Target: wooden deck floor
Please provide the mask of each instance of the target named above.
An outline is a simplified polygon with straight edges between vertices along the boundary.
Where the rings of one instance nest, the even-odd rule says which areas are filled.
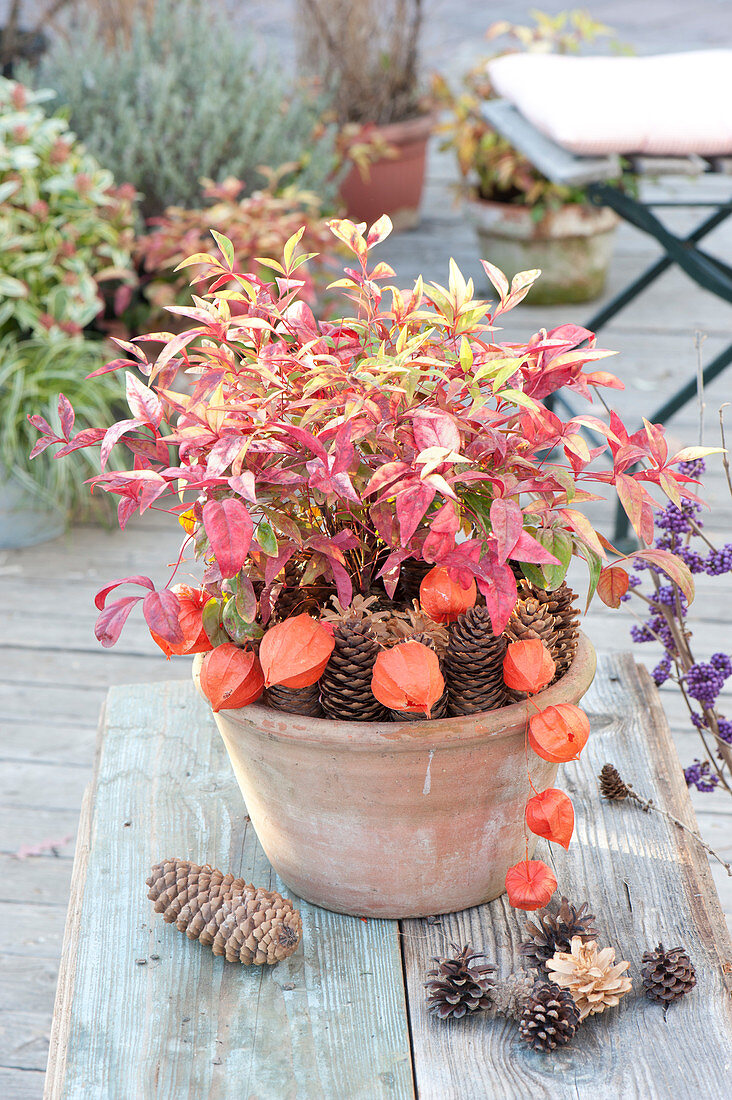
[[[0,971],[0,1091],[11,1100],[40,1097],[79,807],[91,770],[98,713],[108,685],[188,676],[187,661],[166,663],[134,615],[115,650],[101,651],[93,638],[93,595],[105,579],[136,573],[162,578],[161,563],[177,556],[177,535],[154,518],[130,527],[126,534],[78,527],[58,541],[24,551],[0,553],[0,598],[4,628],[0,637]],[[628,387],[615,403],[631,421],[652,409],[695,369],[694,332],[705,332],[704,356],[710,358],[731,339],[730,309],[671,271],[602,335],[601,342],[622,352],[614,366]],[[454,180],[450,159],[432,150],[422,227],[385,243],[381,255],[395,265],[404,284],[421,270],[427,279],[446,281],[448,258],[453,254],[466,275],[473,275],[481,286],[477,249],[471,231],[453,205],[449,189]],[[732,577],[702,580],[692,618],[700,659],[729,646]],[[732,800],[721,795],[694,795],[700,825],[708,841],[732,858]],[[631,615],[594,606],[584,626],[600,651],[627,649]],[[655,251],[636,231],[621,229],[608,294],[620,288]],[[511,317],[505,333],[510,337],[569,320],[583,321],[593,308],[519,310]],[[709,45],[721,6],[708,2],[697,6],[691,36],[677,42],[656,19],[657,47]],[[717,461],[708,479],[706,496],[716,507],[708,527],[726,541],[732,540],[732,505]],[[680,702],[670,690],[662,694],[680,756],[686,764],[698,754],[696,735],[690,731]],[[706,442],[716,442],[716,408],[732,396],[732,368],[707,391]],[[697,442],[698,412],[690,407],[673,420],[668,430],[674,441]],[[498,5],[474,5],[464,1],[465,26],[470,30],[480,7],[482,27],[499,15]],[[720,229],[710,239],[710,248],[729,259],[732,254],[732,229]],[[732,922],[732,881],[713,864],[725,912]],[[592,5],[602,15],[618,22],[615,4]],[[17,858],[24,846],[45,848],[41,855]],[[712,179],[696,186],[695,195],[725,183]],[[655,664],[653,652],[636,646],[636,657]],[[627,19],[640,8],[623,4]],[[687,216],[677,216],[674,224],[687,225]],[[631,779],[642,792],[642,775]],[[456,15],[450,6],[451,34]],[[444,4],[436,11],[447,20]]]

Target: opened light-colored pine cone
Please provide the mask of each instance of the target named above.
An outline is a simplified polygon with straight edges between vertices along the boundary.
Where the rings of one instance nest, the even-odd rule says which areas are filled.
[[[492,1008],[494,1012],[518,1022],[521,1018],[535,984],[535,976],[527,970],[522,969],[513,972],[504,979],[496,984],[493,994]]]
[[[296,950],[302,935],[302,924],[300,914],[291,901],[278,893],[260,888],[206,865],[200,866],[186,860],[169,859],[155,865],[147,882],[149,889],[148,896],[154,903],[154,907],[167,923],[175,923],[178,930],[212,948],[214,955],[224,956],[229,961],[250,965],[273,964],[288,957]]]
[[[570,952],[557,952],[546,964],[551,980],[560,986],[570,991],[579,1011],[581,1020],[617,1005],[621,997],[632,989],[632,981],[626,972],[630,964],[626,961],[615,963],[615,951],[611,946],[599,950],[594,940],[584,944],[579,935],[572,938]]]

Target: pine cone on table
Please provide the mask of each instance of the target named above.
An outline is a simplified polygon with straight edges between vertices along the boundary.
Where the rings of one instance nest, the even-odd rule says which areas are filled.
[[[498,1014],[519,1022],[537,979],[529,971],[521,969],[513,972],[496,985],[493,995],[493,1011]]]
[[[537,981],[529,997],[519,1020],[519,1031],[521,1038],[535,1050],[542,1052],[548,1052],[571,1041],[579,1024],[579,1012],[571,994],[551,981]]]
[[[615,949],[610,947],[599,950],[595,941],[585,943],[577,936],[572,939],[570,952],[557,952],[553,958],[548,960],[546,966],[552,981],[571,992],[580,1014],[580,1020],[584,1020],[587,1016],[603,1012],[606,1008],[616,1006],[622,996],[632,989],[632,980],[625,972],[629,967],[629,962],[615,963]]]
[[[589,906],[586,901],[577,906],[571,905],[566,897],[562,897],[558,913],[547,907],[537,910],[525,924],[526,940],[520,945],[520,952],[530,965],[540,968],[545,968],[547,961],[555,955],[557,951],[569,951],[573,937],[579,937],[583,942],[597,937],[597,930],[594,926],[595,915],[589,912]]]
[[[323,709],[329,718],[353,721],[376,721],[385,717],[386,709],[374,696],[371,689],[372,670],[380,648],[368,618],[341,620],[334,627],[335,645],[327,666],[320,679],[320,694]]]
[[[518,601],[505,631],[509,643],[536,637],[543,642],[549,650],[556,666],[555,683],[567,672],[572,663],[578,645],[579,623],[579,610],[576,604],[577,596],[565,581],[553,592],[543,590],[524,579],[517,582]]]
[[[655,950],[645,952],[642,958],[642,976],[645,995],[650,999],[661,1003],[668,1004],[682,997],[696,985],[695,969],[686,951],[681,946],[666,950],[660,942]]]
[[[615,766],[610,763],[604,764],[598,777],[601,795],[608,800],[624,800],[629,796],[630,790],[628,786],[623,780]]]
[[[290,713],[313,717],[322,717],[323,711],[321,705],[319,687],[317,683],[303,688],[289,688],[282,685],[273,685],[266,689],[266,698],[270,706],[274,709]]]
[[[449,694],[449,715],[464,715],[496,709],[512,701],[507,692],[503,679],[503,662],[507,644],[504,636],[494,634],[488,609],[483,606],[475,606],[459,616],[449,629],[449,640],[444,660],[444,672]]]
[[[146,881],[149,888],[148,896],[154,903],[154,908],[167,923],[175,923],[178,930],[212,948],[214,954],[247,965],[273,964],[289,956],[296,950],[302,935],[302,924],[300,914],[291,901],[278,893],[260,888],[206,865],[200,866],[182,859],[169,859],[154,865],[150,877]]]
[[[451,1018],[458,1019],[468,1014],[490,1009],[493,994],[495,966],[489,963],[476,964],[475,960],[486,956],[467,945],[461,950],[453,943],[454,957],[432,959],[438,965],[427,973],[430,980],[424,985],[428,991],[428,1007],[431,1014],[442,1020]]]

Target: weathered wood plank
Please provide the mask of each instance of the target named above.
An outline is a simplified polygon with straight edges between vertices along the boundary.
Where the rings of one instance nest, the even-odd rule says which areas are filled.
[[[218,960],[154,916],[143,883],[151,863],[173,853],[215,862],[264,885],[277,883],[247,820],[240,795],[210,714],[189,684],[171,683],[143,688],[112,689],[88,841],[79,839],[80,860],[88,849],[86,873],[80,868],[74,884],[49,1064],[47,1098],[148,1095],[152,1079],[157,1098],[300,1097],[412,1097],[408,1034],[397,929],[393,923],[340,917],[301,903],[304,927],[303,949],[272,970],[247,970]],[[115,981],[98,981],[113,957]]]
[[[625,804],[608,804],[599,798],[595,776],[604,761],[613,760],[625,776],[691,825],[695,821],[657,696],[645,673],[627,656],[602,659],[599,674],[586,700],[594,732],[579,764],[564,767],[559,782],[572,796],[577,814],[576,838],[569,851],[539,852],[553,861],[561,890],[577,902],[588,896],[597,915],[603,941],[617,946],[618,956],[630,960],[635,989],[614,1011],[585,1023],[571,1046],[546,1058],[521,1045],[514,1025],[484,1017],[445,1027],[427,1016],[423,984],[431,955],[441,954],[448,943],[471,943],[498,963],[503,977],[518,965],[517,947],[522,937],[522,920],[503,898],[489,905],[442,918],[437,927],[418,920],[403,923],[405,965],[419,1100],[523,1100],[528,1096],[550,1099],[599,1100],[669,1098],[676,1100],[728,1095],[732,1069],[732,950],[704,854],[681,830]],[[638,994],[642,950],[659,942],[686,944],[699,974],[698,988],[663,1017],[663,1010]]]
[[[42,1093],[44,1076],[42,1071],[31,1069],[23,1070],[12,1068],[5,1068],[0,1066],[0,1093],[9,1100],[40,1100]]]
[[[0,807],[0,852],[12,855],[24,844],[37,844],[46,839],[75,835],[79,817],[78,806],[72,809],[60,810],[50,810],[43,807],[33,807],[33,813],[19,813],[17,807]],[[64,854],[73,855],[73,842],[64,850]]]
[[[0,1065],[3,1069],[32,1070],[45,1073],[48,1055],[50,1021],[47,1013],[17,1011],[9,1007],[0,1014]],[[12,1098],[15,1095],[12,1091],[4,1095]]]

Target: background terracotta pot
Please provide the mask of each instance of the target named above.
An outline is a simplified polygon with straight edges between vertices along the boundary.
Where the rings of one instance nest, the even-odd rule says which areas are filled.
[[[214,715],[263,850],[282,880],[300,897],[331,910],[362,916],[397,918],[447,913],[489,901],[503,893],[506,870],[524,855],[523,807],[531,793],[526,775],[525,748],[526,703],[518,703],[500,710],[467,717],[404,723],[351,723],[301,717],[255,705]],[[537,706],[579,701],[592,683],[596,664],[593,646],[580,634],[577,656],[563,679],[536,697]],[[528,751],[533,784],[540,790],[553,784],[558,768]],[[537,838],[530,836],[529,851],[532,855]]]
[[[548,212],[538,221],[531,207],[475,199],[467,201],[466,210],[477,232],[481,256],[502,270],[510,279],[520,271],[541,269],[542,275],[527,296],[526,303],[536,305],[580,302],[597,298],[603,291],[611,258],[615,231],[619,220],[612,209],[586,204],[572,203]]]
[[[428,115],[406,121],[378,127],[379,132],[385,141],[397,148],[399,154],[394,158],[383,158],[370,165],[368,179],[363,179],[358,168],[354,165],[341,184],[340,195],[346,207],[347,217],[356,222],[366,222],[369,226],[385,213],[389,215],[397,231],[412,228],[419,224],[419,209],[424,183],[427,145],[433,123],[432,117]]]

